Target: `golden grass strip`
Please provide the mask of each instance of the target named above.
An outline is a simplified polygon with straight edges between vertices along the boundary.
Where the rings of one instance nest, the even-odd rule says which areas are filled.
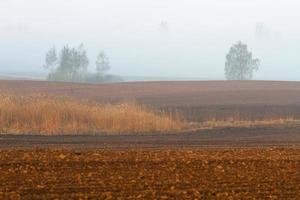
[[[229,128],[248,127],[261,126],[280,125],[300,123],[300,121],[294,118],[295,117],[290,117],[286,116],[288,117],[281,117],[269,119],[255,120],[243,120],[232,118],[231,118],[224,120],[211,119],[203,122],[197,123],[189,123],[188,127],[189,125],[190,130],[212,129],[217,128]]]
[[[292,117],[281,117],[270,119],[248,121],[235,118],[224,120],[211,119],[200,123],[187,123],[183,117],[179,113],[172,114],[159,111],[131,102],[116,104],[98,104],[94,102],[84,101],[77,101],[67,97],[51,97],[43,95],[17,96],[17,95],[0,94],[0,132],[6,134],[23,134],[46,135],[68,135],[121,134],[138,134],[161,133],[174,133],[186,131],[193,131],[207,129],[233,127],[242,127],[261,126],[294,123],[300,122]]]
[[[60,97],[54,98],[41,95],[26,96],[2,95],[0,97],[0,129],[1,133],[18,134],[59,135],[104,134],[137,134],[178,132],[184,129],[185,125],[184,120],[178,115],[172,116],[166,113],[158,112],[135,103],[123,103],[115,105],[108,104],[104,105],[91,102],[76,101],[69,98]]]

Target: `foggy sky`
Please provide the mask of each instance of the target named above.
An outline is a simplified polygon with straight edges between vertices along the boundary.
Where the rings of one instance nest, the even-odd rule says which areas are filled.
[[[192,77],[215,79],[224,79],[224,70],[225,56],[232,44],[240,40],[248,45],[253,52],[254,56],[261,59],[260,71],[254,75],[254,79],[300,80],[300,20],[299,3],[295,0],[161,0],[21,0],[0,0],[0,72],[38,72],[43,71],[44,56],[47,49],[54,45],[59,49],[65,44],[76,46],[84,42],[90,59],[90,71],[94,70],[96,54],[103,49],[110,58],[113,74],[135,76]]]

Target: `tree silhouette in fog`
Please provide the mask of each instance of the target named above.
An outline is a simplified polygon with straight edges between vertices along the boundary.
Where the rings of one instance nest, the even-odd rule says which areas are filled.
[[[99,76],[103,76],[105,72],[109,70],[110,68],[109,58],[106,55],[102,50],[98,55],[96,61],[96,69]]]
[[[46,69],[50,71],[50,74],[53,74],[55,72],[58,60],[57,55],[56,49],[57,48],[53,47],[51,49],[50,48],[46,54],[45,62],[44,67]]]
[[[96,73],[90,72],[88,71],[89,61],[86,51],[82,43],[78,48],[71,47],[66,45],[60,50],[58,55],[55,47],[50,48],[46,53],[44,68],[49,70],[48,80],[52,81],[75,82],[95,83],[114,82],[118,82],[123,81],[121,77],[115,75],[107,74],[111,67],[109,61],[109,57],[102,51],[99,53],[96,59]]]
[[[253,58],[252,53],[253,52],[248,51],[248,49],[247,45],[239,41],[231,47],[229,52],[226,56],[225,71],[225,75],[228,80],[248,80],[252,79],[253,75],[253,72],[258,70],[259,64],[260,63],[259,59],[255,58]]]
[[[81,82],[85,80],[85,77],[87,73],[87,68],[89,64],[89,62],[86,51],[82,43],[78,48],[72,48],[67,45],[63,47],[58,56],[57,55],[55,47],[51,48],[46,54],[45,63],[45,68],[50,70],[48,77],[49,80],[60,81],[72,81]]]

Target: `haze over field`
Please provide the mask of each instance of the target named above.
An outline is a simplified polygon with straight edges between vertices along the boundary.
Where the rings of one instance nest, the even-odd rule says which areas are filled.
[[[126,76],[176,77],[189,78],[224,79],[224,70],[225,56],[228,52],[231,45],[240,40],[248,45],[253,54],[261,60],[260,70],[254,75],[254,79],[300,80],[299,76],[300,72],[300,60],[298,54],[300,47],[300,14],[298,10],[300,3],[295,0],[280,0],[276,1],[266,0],[209,0],[204,1],[190,0],[183,1],[175,0],[154,1],[136,0],[64,0],[46,0],[42,1],[34,0],[2,0],[0,4],[0,73],[47,73],[42,68],[46,51],[54,45],[59,48],[66,44],[74,46],[84,43],[90,59],[90,71],[94,70],[96,54],[103,49],[110,58],[111,64],[111,73]]]

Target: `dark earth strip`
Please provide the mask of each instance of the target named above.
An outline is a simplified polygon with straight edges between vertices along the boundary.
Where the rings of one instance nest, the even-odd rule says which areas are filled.
[[[150,135],[121,135],[105,136],[101,135],[95,136],[41,136],[19,135],[0,135],[0,149],[11,148],[29,148],[36,147],[40,148],[55,147],[59,148],[63,147],[68,148],[83,148],[114,149],[118,150],[122,149],[143,148],[151,149],[170,148],[223,148],[234,147],[238,148],[251,147],[300,147],[300,125],[296,124],[292,125],[282,125],[264,126],[248,128],[228,128],[209,130],[204,130],[195,132],[175,134],[170,134],[160,135],[156,134]]]

